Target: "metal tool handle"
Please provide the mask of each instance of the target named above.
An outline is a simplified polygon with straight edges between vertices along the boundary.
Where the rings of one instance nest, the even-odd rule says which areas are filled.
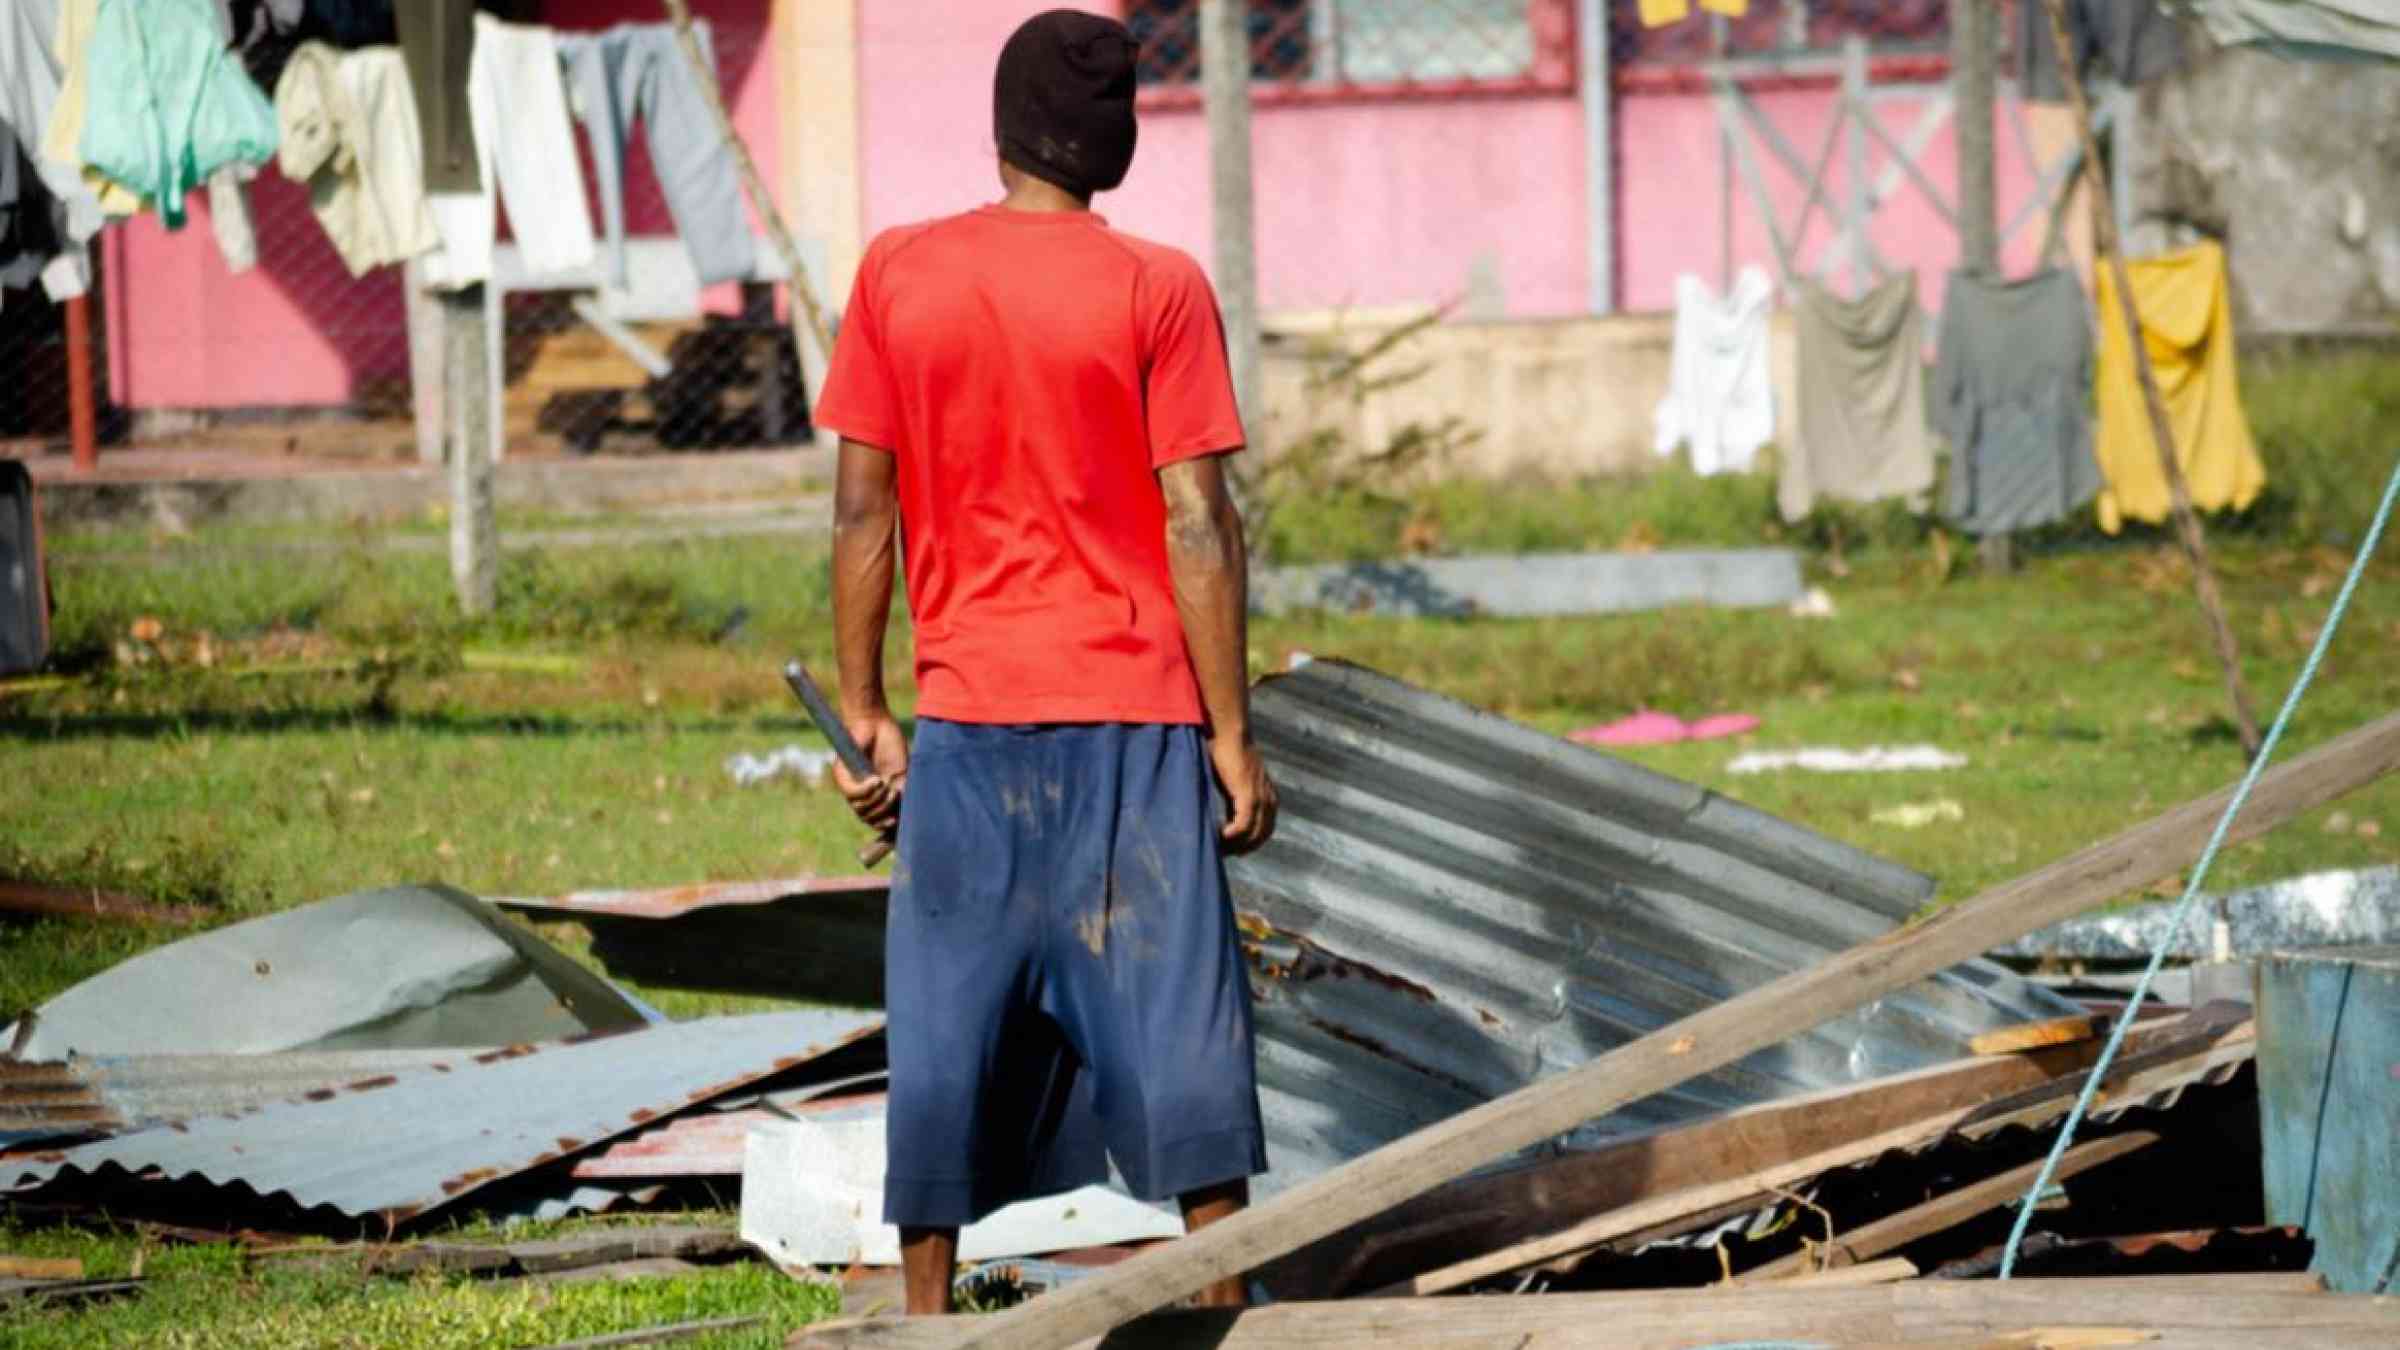
[[[876,770],[804,665],[796,659],[786,663],[784,674],[787,684],[799,699],[845,769],[855,778],[866,779],[877,776]],[[872,868],[892,852],[894,842],[889,833],[862,847],[859,856],[860,866]]]

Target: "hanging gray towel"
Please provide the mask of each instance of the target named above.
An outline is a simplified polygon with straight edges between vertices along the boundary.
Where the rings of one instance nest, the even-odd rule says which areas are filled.
[[[596,34],[559,34],[557,41],[576,115],[586,125],[599,192],[610,275],[620,288],[626,285],[623,151],[636,119],[644,123],[647,147],[667,205],[703,284],[749,278],[755,271],[755,251],[734,160],[670,24],[621,24]],[[710,30],[704,22],[694,21],[695,35],[712,70],[714,61]]]
[[[1901,272],[1885,280],[1858,301],[1845,301],[1805,278],[1795,283],[1797,410],[1793,443],[1784,456],[1778,490],[1778,504],[1787,522],[1804,518],[1819,495],[1858,501],[1921,497],[1932,485],[1934,466],[1925,410],[1920,311],[1916,305],[1914,272]]]
[[[2081,510],[2096,494],[2102,481],[2092,450],[2089,404],[2093,360],[2091,319],[2081,287],[2072,273],[2052,268],[2015,282],[1994,281],[1954,270],[1946,284],[1932,397],[1935,423],[1952,451],[1946,513],[1966,531],[1977,535],[2046,526]]]
[[[475,32],[473,0],[420,0],[395,7],[396,34],[411,84],[419,129],[424,187],[430,193],[476,193],[488,187],[480,182],[478,146],[475,141],[468,89]]]
[[[2119,84],[2138,86],[2174,72],[2184,64],[2182,23],[2155,0],[2065,0],[2069,44],[2074,53],[2077,72],[2088,86],[2098,68],[2104,67]],[[2024,99],[2040,102],[2064,102],[2066,95],[2060,73],[2057,46],[2044,0],[2019,0],[2014,70]]]

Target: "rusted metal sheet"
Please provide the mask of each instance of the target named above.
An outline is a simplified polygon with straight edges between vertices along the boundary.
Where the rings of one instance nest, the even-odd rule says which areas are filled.
[[[1257,687],[1252,718],[1282,794],[1279,833],[1266,849],[1228,864],[1253,963],[1273,1190],[1893,929],[1931,897],[1930,879],[1710,792],[1357,667],[1322,659]],[[1987,963],[1971,963],[1585,1128],[1570,1144],[1961,1057],[1974,1033],[2078,1010],[2072,1004]]]
[[[577,1160],[570,1172],[575,1179],[622,1179],[738,1175],[743,1171],[746,1138],[752,1129],[766,1123],[850,1110],[868,1101],[881,1101],[881,1090],[813,1098],[777,1097],[763,1105],[694,1113],[621,1140]]]
[[[233,1113],[388,1074],[455,1062],[464,1056],[460,1050],[419,1049],[239,1055],[177,1055],[79,1058],[44,1062],[0,1058],[0,1148],[37,1140],[120,1133],[174,1120]]]
[[[807,1067],[836,1077],[846,1065],[832,1053],[877,1036],[882,1020],[876,1015],[816,1010],[701,1020],[586,1040],[503,1047],[313,1092],[306,1098],[165,1125],[68,1149],[21,1155],[0,1164],[0,1191],[58,1188],[137,1175],[190,1180],[288,1202],[298,1208],[403,1223],[510,1178],[563,1161],[651,1124]],[[860,1046],[861,1057],[880,1057],[879,1047]]]
[[[651,985],[869,1007],[882,1006],[882,950],[888,882],[879,876],[701,884],[653,890],[587,891],[549,899],[502,899],[495,903],[533,920],[575,920],[591,931],[593,955],[615,976]]]

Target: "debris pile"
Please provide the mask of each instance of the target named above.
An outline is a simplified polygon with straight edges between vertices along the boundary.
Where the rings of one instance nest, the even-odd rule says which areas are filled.
[[[1244,1314],[1158,1313],[1117,1333],[1133,1344],[1402,1340],[1671,1347],[1746,1340],[2113,1345],[2096,1328],[2160,1344],[2219,1345],[2304,1326],[2324,1345],[2396,1343],[2400,1306],[2369,1298],[2377,1222],[2305,1176],[2300,1150],[2353,1165],[2400,1134],[2384,1097],[2327,1113],[2348,1135],[2302,1142],[2286,1118],[2348,1080],[2237,999],[2142,1008],[2101,1070],[2122,1004],[2073,1000],[1982,955],[2190,865],[2223,801],[2201,800],[1920,923],[1930,879],[1706,791],[1339,662],[1320,659],[1260,686],[1254,719],[1283,791],[1283,827],[1270,847],[1228,866],[1252,978],[1271,1169],[1251,1211],[1184,1238],[1176,1214],[1099,1188],[998,1213],[962,1244],[1054,1291],[978,1325],[1016,1345],[1073,1344],[1234,1271],[1270,1306]],[[532,1278],[570,1261],[642,1274],[754,1250],[792,1271],[894,1261],[878,1212],[885,1074],[878,1013],[822,1009],[670,1023],[500,913],[583,924],[613,978],[878,1007],[885,883],[855,877],[483,902],[439,887],[374,891],[215,931],[126,962],[20,1021],[0,1062],[0,1205],[36,1213],[100,1209],[173,1229],[389,1238],[458,1211],[545,1216],[651,1203],[699,1182],[742,1199],[741,1232],[636,1239],[565,1256],[533,1244],[378,1244],[377,1269],[423,1266]],[[2262,777],[2235,837],[2263,830],[2400,765],[2400,718],[2343,737]],[[2095,1072],[2097,1105],[2065,1150],[2008,1282],[1995,1280],[2010,1219]],[[2400,1003],[2383,963],[2362,980],[2288,980],[2286,1026],[2314,1026],[2352,996]],[[950,1344],[959,1328],[864,1320],[812,1333],[826,1344]],[[0,1297],[111,1297],[65,1272],[0,1276]],[[2397,1007],[2348,1012],[2387,1028]],[[1540,1296],[1448,1301],[1452,1291]]]

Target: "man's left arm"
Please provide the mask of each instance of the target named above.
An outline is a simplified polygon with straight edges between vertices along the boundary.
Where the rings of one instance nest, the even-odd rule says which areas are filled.
[[[834,612],[842,719],[876,768],[876,776],[861,782],[835,763],[834,780],[861,820],[882,831],[895,827],[909,759],[906,739],[889,706],[883,675],[883,654],[896,570],[898,515],[895,455],[845,437],[840,444],[835,495],[832,558]]]

